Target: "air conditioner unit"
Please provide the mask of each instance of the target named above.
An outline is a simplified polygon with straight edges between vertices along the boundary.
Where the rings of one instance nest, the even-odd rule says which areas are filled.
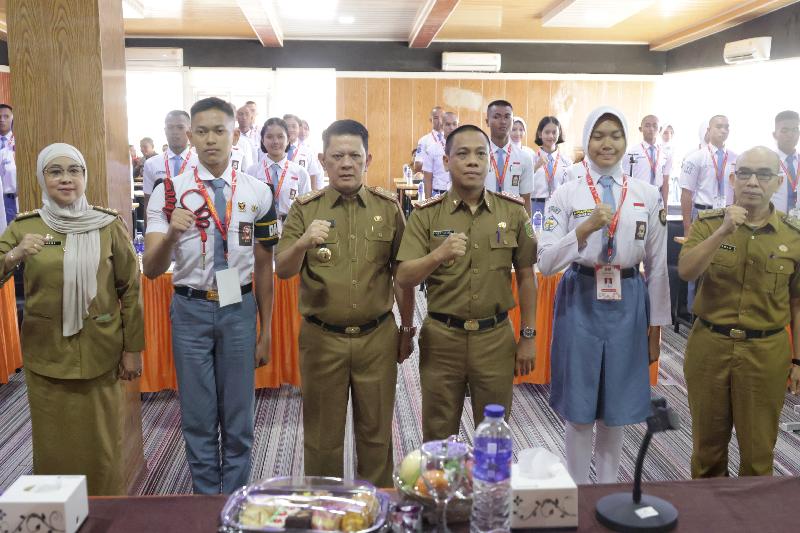
[[[747,62],[762,61],[766,61],[770,59],[770,54],[772,37],[759,37],[726,43],[724,49],[724,60],[726,64],[733,64]]]
[[[479,53],[457,52],[444,52],[442,55],[442,71],[470,72],[499,72],[501,67],[501,54],[495,53]]]
[[[129,70],[159,70],[163,69],[167,70],[183,68],[183,49],[179,48],[161,48],[133,47],[125,49],[126,68]]]

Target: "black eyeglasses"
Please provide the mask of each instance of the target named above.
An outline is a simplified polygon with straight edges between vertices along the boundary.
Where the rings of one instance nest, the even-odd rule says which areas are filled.
[[[754,174],[759,182],[767,182],[778,175],[770,171],[758,170],[760,171],[755,171],[747,169],[740,169],[735,171],[735,175],[737,180],[745,181],[750,180]]]

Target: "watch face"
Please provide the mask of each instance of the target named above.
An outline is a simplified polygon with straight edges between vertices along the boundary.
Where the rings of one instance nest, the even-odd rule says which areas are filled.
[[[533,338],[535,335],[535,330],[532,328],[528,327],[521,329],[521,336],[524,338]]]

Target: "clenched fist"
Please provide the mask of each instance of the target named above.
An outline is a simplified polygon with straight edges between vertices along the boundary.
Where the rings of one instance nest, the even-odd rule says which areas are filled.
[[[596,206],[586,222],[589,226],[592,232],[598,231],[609,224],[613,216],[612,211],[612,207],[607,204],[601,203]]]
[[[303,243],[304,249],[311,249],[325,242],[328,237],[331,225],[330,221],[314,219],[300,239]]]
[[[448,261],[453,260],[459,257],[463,257],[466,253],[467,241],[467,236],[463,233],[451,233],[443,243],[435,250],[436,258],[439,263],[444,263]]]
[[[42,250],[44,243],[43,236],[39,234],[25,234],[18,246],[16,247],[14,255],[24,261],[29,257],[36,255]]]
[[[720,228],[724,235],[729,235],[733,233],[745,222],[747,215],[747,210],[741,206],[735,205],[731,205],[726,208],[723,222]]]
[[[172,240],[175,241],[186,231],[194,225],[196,217],[195,214],[188,210],[183,208],[177,208],[172,212],[167,237]]]

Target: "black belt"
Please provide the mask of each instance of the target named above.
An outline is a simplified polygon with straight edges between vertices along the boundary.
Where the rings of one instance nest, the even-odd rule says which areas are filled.
[[[575,271],[581,274],[589,276],[595,276],[595,269],[592,267],[590,267],[576,263],[573,263],[571,268]],[[628,268],[624,268],[620,269],[620,275],[621,279],[634,277],[637,273],[637,269],[633,267]]]
[[[219,301],[219,293],[215,290],[200,290],[185,286],[175,286],[173,291],[177,294],[192,299],[198,299],[212,301]],[[246,294],[252,292],[252,283],[249,283],[241,287],[241,293]]]
[[[508,312],[503,312],[492,317],[481,319],[471,319],[465,320],[445,314],[430,312],[427,314],[432,318],[443,323],[449,327],[462,328],[468,331],[479,331],[488,329],[506,320],[508,316]]]
[[[389,311],[375,319],[358,326],[339,326],[326,323],[322,321],[313,315],[304,317],[307,321],[318,326],[327,331],[342,334],[354,335],[366,333],[378,327],[393,312]]]
[[[783,328],[768,330],[753,330],[741,329],[733,327],[716,325],[700,317],[699,320],[712,331],[737,340],[743,340],[753,338],[763,338],[771,336],[785,330]]]
[[[432,189],[432,196],[435,196],[443,194],[447,192],[447,191],[448,190]]]
[[[17,194],[15,193],[4,193],[4,196],[8,198],[12,198],[12,199],[17,197]]]
[[[712,205],[700,204],[694,203],[696,204],[693,204],[696,209],[701,210],[708,210],[713,209],[713,206]]]
[[[546,196],[541,198],[532,198],[531,201],[536,202],[546,202],[547,200]]]

